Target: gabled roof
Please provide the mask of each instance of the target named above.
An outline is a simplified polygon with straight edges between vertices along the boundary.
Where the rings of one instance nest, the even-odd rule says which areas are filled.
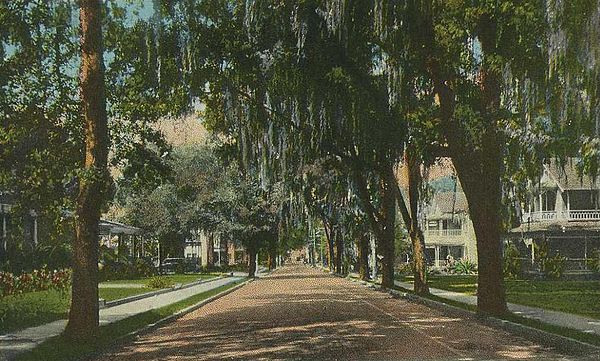
[[[468,213],[468,206],[466,198],[463,192],[456,191],[458,192],[440,192],[435,194],[427,210],[427,215],[440,215],[449,214]]]
[[[593,179],[592,177],[586,175],[580,176],[575,163],[574,159],[568,159],[564,165],[559,164],[556,160],[552,160],[550,164],[545,164],[544,166],[545,170],[544,175],[553,180],[562,191],[569,190],[581,190],[600,189],[600,178]]]

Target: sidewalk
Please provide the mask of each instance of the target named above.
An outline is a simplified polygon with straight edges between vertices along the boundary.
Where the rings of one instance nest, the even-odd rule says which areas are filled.
[[[517,315],[528,318],[533,319],[552,325],[574,329],[583,332],[593,334],[600,336],[600,320],[567,313],[542,309],[533,307],[509,303],[507,303],[509,311]],[[477,297],[472,295],[432,288],[430,288],[430,293],[435,296],[471,305],[477,305]],[[394,281],[395,285],[413,291],[413,284],[408,282]]]
[[[188,298],[194,295],[208,291],[243,279],[243,277],[237,276],[218,279],[187,288],[173,291],[108,308],[101,309],[99,313],[100,319],[100,325],[105,325],[111,323],[154,309],[160,308],[180,301]],[[29,328],[9,334],[0,336],[0,361],[9,360],[13,359],[17,354],[24,352],[33,348],[47,339],[59,335],[63,331],[66,326],[67,320],[59,320],[43,325]]]

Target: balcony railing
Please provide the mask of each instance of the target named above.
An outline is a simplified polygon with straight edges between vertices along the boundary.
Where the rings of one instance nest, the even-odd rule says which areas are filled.
[[[544,211],[527,213],[523,215],[523,222],[526,223],[529,218],[532,222],[543,221],[549,221],[558,219],[560,220],[577,221],[600,220],[600,210],[570,210],[568,211],[559,212],[553,211]]]
[[[527,220],[527,218],[530,218],[532,222],[533,221],[541,221],[552,220],[557,219],[557,212],[555,211],[542,211],[538,212],[533,212],[525,216],[525,220]],[[561,218],[563,217],[558,217]]]
[[[600,220],[600,210],[572,210],[568,211],[568,219],[571,220]]]
[[[430,229],[426,231],[426,235],[429,236],[459,236],[463,233],[461,229]]]

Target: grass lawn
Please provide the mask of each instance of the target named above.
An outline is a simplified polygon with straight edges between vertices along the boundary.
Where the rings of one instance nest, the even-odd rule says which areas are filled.
[[[0,299],[0,334],[4,334],[16,330],[39,325],[67,317],[70,301],[70,291],[64,292],[53,290],[34,292],[7,296]]]
[[[67,317],[70,304],[70,300],[71,296],[70,291],[64,292],[53,290],[45,290],[47,291],[32,292],[16,295],[8,296],[0,299],[0,335],[17,330],[40,325]],[[101,288],[99,292],[100,297],[110,301],[142,293],[150,292],[152,289],[144,288]]]
[[[40,325],[67,317],[71,298],[70,291],[64,292],[53,290],[48,290],[8,296],[0,299],[0,334],[5,334],[17,330]],[[103,298],[107,301],[111,301],[127,297],[152,291],[152,289],[144,287],[142,288],[99,288],[99,297]],[[213,274],[187,274],[185,275],[170,275],[164,276],[172,283],[189,283],[201,279],[207,279],[217,277]],[[148,281],[148,277],[147,279],[115,281],[104,283],[107,284],[120,284],[127,283],[144,284]]]
[[[527,280],[505,280],[507,301],[511,303],[582,315],[588,317],[600,319],[600,281],[565,281],[559,280],[555,281]],[[430,287],[475,295],[477,290],[477,276],[432,276],[429,280]],[[403,277],[403,281],[411,282],[413,277]]]
[[[86,359],[93,355],[105,350],[115,344],[116,340],[132,332],[192,305],[228,289],[243,281],[238,282],[226,285],[191,297],[171,305],[139,314],[117,322],[100,327],[99,335],[88,343],[77,342],[75,343],[61,336],[51,338],[40,345],[33,350],[20,355],[16,360],[44,360],[48,361],[59,360],[75,360]]]
[[[210,279],[218,276],[218,274],[208,274],[181,274],[165,275],[161,276],[168,280],[169,282],[173,284],[177,283],[182,284],[190,283],[202,279]],[[134,279],[126,280],[122,280],[106,281],[101,283],[102,285],[121,284],[146,284],[152,277],[148,277],[146,278]]]
[[[131,296],[145,293],[154,291],[153,289],[145,288],[99,288],[99,297],[105,299],[107,302]]]

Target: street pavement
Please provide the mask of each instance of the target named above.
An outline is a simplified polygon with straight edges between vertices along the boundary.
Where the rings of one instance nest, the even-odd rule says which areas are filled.
[[[483,325],[474,319],[466,317],[447,317],[440,311],[377,291],[306,266],[287,266],[276,271],[188,314],[174,322],[139,337],[132,342],[115,347],[96,360],[142,360],[277,359],[343,360],[366,359],[443,359],[466,360],[493,359],[550,359],[559,360],[575,358],[498,329]]]

